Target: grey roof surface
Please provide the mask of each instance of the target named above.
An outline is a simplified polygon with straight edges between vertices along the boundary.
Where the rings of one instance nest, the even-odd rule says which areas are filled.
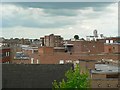
[[[92,73],[116,73],[120,72],[120,70],[119,72],[120,67],[112,65],[104,64],[95,64],[95,66],[96,70],[92,70]]]
[[[64,65],[56,64],[3,64],[2,67],[2,87],[4,88],[52,88],[52,83],[54,80],[61,81],[64,77],[65,79],[65,72],[70,69],[73,65],[71,64],[62,64]],[[39,89],[41,90],[43,89]]]
[[[16,59],[29,59],[29,56],[21,52],[22,53],[16,53],[15,58]]]

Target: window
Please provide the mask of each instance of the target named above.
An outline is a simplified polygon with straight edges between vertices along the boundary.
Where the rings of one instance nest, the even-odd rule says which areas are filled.
[[[108,84],[106,85],[109,87],[112,85]]]
[[[35,63],[34,62],[34,58],[31,58],[31,64]]]
[[[115,49],[115,47],[112,48]]]
[[[7,52],[6,51],[6,56],[8,56]]]
[[[120,76],[117,74],[113,74],[109,75],[106,75],[106,78],[118,78]]]
[[[102,86],[100,85],[102,84],[98,84],[98,87]]]
[[[37,58],[37,64],[39,64],[39,60]]]
[[[109,40],[106,40],[106,43],[109,43]]]
[[[64,60],[60,60],[59,63],[60,64],[64,64]]]
[[[5,53],[2,53],[2,57],[5,57],[6,56]]]
[[[2,53],[0,53],[0,59],[2,57]]]
[[[117,83],[117,87],[120,87],[119,83],[118,85]]]
[[[34,50],[34,53],[37,53],[38,51],[39,50]]]
[[[109,52],[112,52],[111,48],[109,48]]]
[[[6,52],[6,56],[9,56],[9,52]]]
[[[95,46],[96,45],[92,46],[95,47]]]
[[[9,56],[9,52],[7,52],[7,56]]]

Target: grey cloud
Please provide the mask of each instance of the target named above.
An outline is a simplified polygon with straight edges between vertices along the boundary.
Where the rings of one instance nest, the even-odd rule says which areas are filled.
[[[37,8],[52,9],[82,9],[88,7],[89,7],[98,8],[96,7],[101,8],[106,7],[108,5],[112,3],[110,2],[18,2],[20,3],[14,2],[10,2],[7,4],[13,4],[26,8],[32,7],[33,8]],[[5,4],[7,3],[2,3]]]
[[[13,5],[24,7],[22,8],[26,9],[30,7],[35,8],[41,8],[43,9],[46,14],[47,12],[47,16],[38,16],[37,21],[36,19],[28,18],[27,14],[23,16],[21,16],[17,14],[15,14],[13,18],[7,18],[3,16],[3,20],[2,18],[3,23],[2,27],[4,28],[7,27],[22,26],[26,27],[43,28],[54,28],[63,27],[67,25],[74,25],[75,23],[74,19],[68,19],[64,17],[61,18],[62,20],[58,19],[61,17],[56,17],[59,16],[64,16],[75,17],[79,14],[75,11],[79,9],[83,9],[83,10],[89,7],[91,7],[95,10],[97,11],[102,10],[103,10],[103,8],[112,3],[87,3],[79,2],[81,3],[76,2],[72,3],[65,2],[57,3],[58,2],[50,3],[46,2],[48,3],[39,2],[41,3],[24,2],[18,3],[13,2],[15,3],[3,3],[6,4],[15,4]],[[89,14],[84,17],[90,18],[94,18],[99,16],[100,15],[91,14],[93,15]],[[37,16],[33,14],[35,18]],[[22,18],[27,18],[25,19]]]
[[[47,18],[43,17],[44,18],[37,18],[41,20],[36,21],[35,19],[29,19],[31,18],[25,19],[23,21],[22,17],[16,18],[18,17],[13,17],[15,18],[8,18],[10,19],[3,18],[2,27],[5,28],[19,26],[27,27],[40,28],[54,28],[63,27],[67,25],[69,25],[76,24],[70,20],[53,20],[49,18],[48,17],[48,21]],[[49,23],[46,22],[47,20],[48,22]]]
[[[58,10],[50,9],[45,9],[44,12],[50,15],[55,16],[75,16],[79,14],[75,11],[77,10],[64,9],[56,9]]]
[[[65,16],[75,16],[78,14],[74,11],[76,10],[81,9],[83,9],[83,10],[89,7],[92,7],[94,11],[101,11],[106,7],[111,4],[113,3],[109,2],[18,2],[20,3],[16,2],[9,3],[11,2],[7,3],[2,3],[5,4],[14,4],[14,5],[22,7],[26,9],[27,8],[40,8],[44,9],[44,12],[50,15],[54,15]]]

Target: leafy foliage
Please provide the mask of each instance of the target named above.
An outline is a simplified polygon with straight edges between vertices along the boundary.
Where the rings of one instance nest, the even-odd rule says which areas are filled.
[[[88,79],[89,76],[87,72],[83,73],[80,73],[80,68],[78,64],[73,71],[72,68],[65,73],[65,75],[67,79],[66,82],[63,78],[61,82],[57,83],[56,79],[53,83],[53,88],[56,90],[56,89],[65,88],[89,88],[90,84],[89,80]]]
[[[80,36],[76,35],[75,34],[74,39],[78,40],[80,38],[78,37]]]

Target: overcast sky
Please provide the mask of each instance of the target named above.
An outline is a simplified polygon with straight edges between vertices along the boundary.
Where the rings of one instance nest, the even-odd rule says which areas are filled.
[[[105,3],[95,2],[90,3],[86,2],[87,3],[80,2],[76,2],[72,3],[68,2],[65,3],[55,2],[46,3],[40,2],[35,3],[31,2],[25,2],[17,3],[13,2],[15,3],[3,3],[1,7],[3,7],[2,8],[0,12],[2,12],[2,18],[0,15],[0,19],[2,19],[2,26],[0,23],[0,28],[2,28],[2,36],[6,38],[16,38],[14,37],[21,38],[40,38],[41,36],[48,35],[52,33],[55,34],[60,35],[66,39],[74,38],[72,37],[76,34],[77,34],[81,37],[80,38],[88,36],[93,34],[93,30],[97,29],[99,34],[103,34],[106,36],[118,36],[118,3]]]

